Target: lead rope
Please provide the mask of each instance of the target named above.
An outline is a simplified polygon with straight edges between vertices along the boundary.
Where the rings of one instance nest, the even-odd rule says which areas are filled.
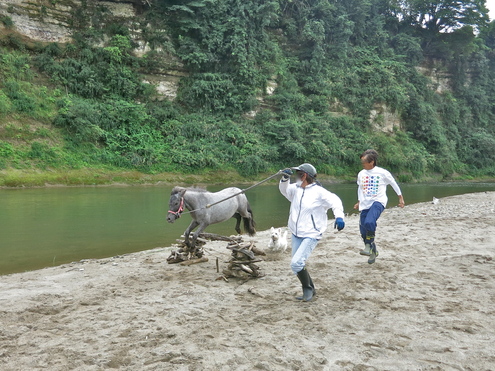
[[[249,190],[283,173],[283,172],[284,171],[280,170],[278,172],[263,180],[245,189],[241,190],[241,191],[226,198],[211,204],[208,204],[204,207],[181,213],[181,215],[190,213],[209,208],[220,203],[244,193]]]

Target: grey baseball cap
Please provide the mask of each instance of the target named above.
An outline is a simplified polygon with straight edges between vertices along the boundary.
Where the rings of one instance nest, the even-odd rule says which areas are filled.
[[[315,178],[317,174],[316,168],[312,165],[308,163],[303,163],[305,164],[302,164],[297,167],[293,167],[290,169],[297,171],[302,171],[308,174],[310,177]]]

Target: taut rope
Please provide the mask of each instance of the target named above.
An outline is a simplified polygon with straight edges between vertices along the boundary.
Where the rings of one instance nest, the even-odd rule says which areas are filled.
[[[209,208],[220,203],[244,193],[249,190],[283,173],[283,172],[284,171],[280,170],[278,172],[263,180],[259,182],[228,197],[211,204],[208,204],[204,207],[181,213],[182,214],[186,214],[190,213]]]

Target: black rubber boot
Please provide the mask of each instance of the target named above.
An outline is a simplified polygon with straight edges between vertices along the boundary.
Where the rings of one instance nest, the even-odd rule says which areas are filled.
[[[313,283],[311,278],[306,268],[302,268],[304,269],[297,273],[297,275],[302,285],[303,292],[303,296],[301,297],[296,297],[296,299],[306,301],[311,301],[315,293],[315,291]]]
[[[312,287],[313,291],[313,296],[317,295],[316,294],[316,292],[315,287],[311,278],[310,276],[310,286]],[[298,300],[303,300],[303,296],[299,296],[295,298]]]
[[[310,286],[312,287],[313,291],[313,296],[317,295],[316,294],[316,292],[315,287],[311,278],[310,276]]]

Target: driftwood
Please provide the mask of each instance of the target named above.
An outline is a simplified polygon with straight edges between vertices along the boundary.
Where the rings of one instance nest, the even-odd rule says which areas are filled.
[[[253,252],[256,255],[266,256],[266,253],[262,250],[256,247],[253,242],[242,244],[236,242],[232,242],[228,244],[227,248],[233,250],[231,249],[238,248],[243,248]]]
[[[204,252],[202,245],[194,248],[190,248],[185,245],[184,241],[179,240],[177,241],[182,242],[181,247],[177,250],[173,250],[167,260],[169,264],[179,263],[191,260],[203,258]]]
[[[196,242],[196,246],[194,247],[200,247],[206,244],[206,242],[208,242],[209,241],[198,237],[197,241]],[[176,241],[178,244],[180,246],[185,248],[188,247],[185,242],[185,239],[176,239]]]
[[[202,258],[192,259],[185,261],[180,262],[180,265],[186,266],[203,262],[207,262],[208,260],[208,258],[206,257],[200,257]]]
[[[233,249],[232,250],[232,256],[233,256],[240,259],[240,260],[244,260],[246,259],[245,257],[249,258],[251,260],[255,259],[255,256],[253,252],[244,248],[235,248]]]
[[[184,252],[183,248],[178,250],[172,250],[170,255],[167,259],[167,261],[169,264],[178,263],[185,261],[187,261],[189,258],[189,253]]]
[[[208,260],[200,260],[203,258],[204,252],[203,246],[209,241],[215,240],[220,241],[227,241],[231,243],[239,245],[242,241],[242,236],[231,236],[229,237],[211,233],[200,233],[196,241],[196,247],[191,247],[187,246],[184,239],[177,239],[176,241],[179,248],[178,250],[173,250],[167,260],[169,264],[181,263],[182,265],[188,265],[197,263],[202,262]],[[194,261],[193,263],[183,264],[189,261]]]
[[[252,250],[256,256],[257,255],[266,256],[266,253],[262,250],[254,246],[253,246]]]
[[[263,276],[259,268],[255,263],[263,261],[261,260],[263,259],[255,258],[255,247],[254,242],[244,244],[234,243],[230,242],[226,248],[232,250],[231,258],[228,262],[228,267],[223,270],[223,278],[226,279],[229,277],[236,277],[246,279],[254,278]]]
[[[225,236],[217,234],[203,232],[199,234],[199,237],[207,240],[235,242],[239,242],[238,243],[242,242],[242,236]]]
[[[225,262],[227,263],[240,264],[244,264],[245,262],[246,261],[238,260],[232,260]],[[251,260],[250,263],[254,263],[264,261],[261,259],[257,259],[255,260]]]

